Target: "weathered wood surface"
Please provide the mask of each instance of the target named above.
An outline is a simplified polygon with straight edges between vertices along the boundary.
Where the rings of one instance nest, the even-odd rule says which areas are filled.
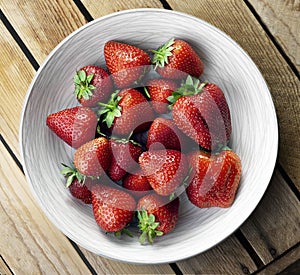
[[[113,12],[115,12],[128,9],[143,8],[162,8],[163,6],[159,0],[147,0],[149,1],[142,0],[144,1],[136,0],[130,0],[124,1],[120,0],[108,1],[86,0],[82,0],[82,2],[93,18],[97,18]]]
[[[0,274],[3,275],[10,275],[12,274],[8,267],[1,257],[0,258]]]
[[[298,243],[300,239],[300,204],[298,199],[288,186],[278,171],[276,170],[269,186],[262,200],[252,215],[243,225],[241,229],[245,236],[262,260],[265,265],[290,248]]]
[[[268,37],[244,2],[240,0],[212,1],[208,0],[198,1],[187,1],[167,0],[173,9],[195,15],[211,23],[226,32],[246,50],[258,66],[268,83],[272,94],[278,115],[280,131],[280,141],[279,162],[300,190],[300,146],[299,134],[300,128],[299,115],[300,111],[299,82],[289,66]],[[8,221],[6,227],[1,227],[0,234],[12,233],[8,236],[13,245],[15,241],[19,246],[9,245],[5,239],[0,238],[0,254],[15,274],[24,265],[34,271],[42,270],[48,273],[54,270],[54,263],[57,270],[64,273],[65,269],[74,274],[90,272],[67,239],[53,227],[32,199],[23,175],[16,165],[6,149],[1,144],[0,195],[0,207],[9,210],[1,211],[1,223]],[[270,263],[261,271],[264,275],[282,271],[296,261],[287,261],[287,255],[294,259],[299,258],[299,250],[292,250],[283,257],[279,256],[299,240],[299,202],[277,170],[265,196],[257,209],[240,229],[264,264]],[[1,9],[36,60],[41,64],[50,51],[66,36],[86,22],[83,15],[72,0],[38,1],[29,1],[13,0],[1,2]],[[18,141],[20,114],[27,89],[35,71],[4,25],[0,22],[0,52],[1,98],[5,97],[0,110],[0,133],[19,160],[20,155]],[[209,251],[185,261],[177,263],[183,273],[199,274],[212,273],[240,274],[255,271],[257,268],[247,252],[234,235]],[[81,249],[84,255],[98,274],[167,274],[174,273],[169,265],[147,266],[129,265],[108,260]],[[163,7],[159,0],[143,1],[109,1],[81,0],[94,19],[112,12],[130,8],[149,7]],[[0,273],[9,271],[0,257]],[[41,225],[32,217],[30,210],[37,214]],[[25,201],[21,202],[16,190],[25,196]],[[266,14],[258,8],[257,12],[264,18]],[[268,1],[271,7],[277,1]],[[62,251],[59,259],[57,249]],[[8,250],[3,253],[2,246]],[[250,0],[252,4],[255,8],[254,0]],[[49,232],[49,236],[40,238]],[[22,259],[14,255],[23,255]],[[13,74],[15,81],[10,81]],[[44,233],[39,227],[43,225]],[[35,258],[40,254],[41,258]]]
[[[275,261],[271,264],[265,267],[265,268],[258,272],[259,275],[266,275],[273,274],[288,275],[299,274],[300,266],[300,246],[298,246],[290,251],[282,257],[281,257]]]
[[[0,21],[0,71],[1,79],[0,83],[1,91],[0,90],[2,101],[1,99],[0,118],[0,131],[4,138],[18,158],[20,158],[19,151],[19,145],[18,141],[19,127],[21,116],[21,111],[27,88],[28,87],[35,72],[33,68],[4,25]]]
[[[0,253],[3,257],[8,265],[15,274],[45,273],[49,274],[87,274],[89,271],[84,263],[65,236],[55,228],[45,216],[35,202],[29,189],[24,176],[21,171],[14,162],[2,143],[0,143],[0,176],[1,180],[0,191],[0,218],[1,224]]]
[[[216,272],[219,274],[241,274],[245,273],[248,274],[254,272],[257,268],[255,264],[251,259],[248,254],[245,250],[233,235],[224,241],[217,246],[212,249],[205,252],[197,256],[184,261],[177,262],[178,267],[181,269],[184,274],[215,274]]]
[[[249,1],[266,26],[283,49],[295,66],[300,72],[300,4],[300,0],[284,0],[286,1],[278,0],[267,1],[265,0],[249,0]]]

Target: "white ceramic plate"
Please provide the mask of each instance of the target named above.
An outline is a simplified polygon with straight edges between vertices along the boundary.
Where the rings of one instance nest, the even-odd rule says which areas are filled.
[[[66,38],[52,51],[38,71],[29,88],[23,110],[20,131],[20,143],[24,169],[33,193],[40,206],[51,221],[66,235],[81,246],[99,255],[118,260],[135,263],[161,263],[172,262],[187,258],[207,250],[233,233],[247,218],[255,208],[265,192],[271,177],[277,156],[278,134],[276,115],[271,96],[263,77],[251,59],[234,41],[218,29],[207,23],[189,15],[173,11],[156,9],[138,9],[120,12],[108,15],[93,21],[77,30]],[[104,234],[94,220],[91,208],[73,199],[64,185],[64,180],[60,173],[61,163],[71,163],[73,151],[70,147],[60,140],[47,128],[45,121],[48,114],[76,105],[77,103],[73,95],[73,76],[75,71],[85,65],[92,64],[104,65],[103,48],[105,42],[109,40],[120,40],[137,46],[146,50],[156,48],[172,37],[180,38],[190,42],[205,62],[205,74],[201,77],[219,85],[224,92],[231,110],[233,130],[231,140],[231,147],[241,157],[243,169],[242,178],[234,204],[228,209],[197,209],[183,197],[179,220],[174,232],[160,239],[153,245],[141,246],[136,239],[126,238],[119,240]]]

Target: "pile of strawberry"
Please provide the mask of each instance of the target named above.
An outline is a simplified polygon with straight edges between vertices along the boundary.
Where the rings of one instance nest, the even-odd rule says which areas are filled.
[[[230,111],[223,93],[217,85],[199,80],[204,68],[200,57],[187,42],[179,39],[172,39],[156,50],[152,50],[150,54],[135,46],[114,41],[105,42],[104,52],[107,69],[92,65],[86,66],[77,71],[74,77],[76,97],[81,105],[50,114],[45,122],[52,131],[69,145],[76,149],[71,167],[65,165],[61,172],[67,177],[67,186],[73,196],[87,204],[91,203],[96,222],[105,232],[114,232],[116,236],[124,232],[129,234],[128,227],[134,225],[139,229],[141,243],[147,241],[152,244],[154,237],[170,233],[176,226],[180,201],[179,196],[184,191],[191,203],[200,208],[215,207],[228,207],[232,205],[241,178],[241,162],[238,156],[227,146],[231,135],[231,124]]]

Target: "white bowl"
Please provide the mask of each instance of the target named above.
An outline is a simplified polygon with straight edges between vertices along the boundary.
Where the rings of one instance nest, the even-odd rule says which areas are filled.
[[[212,247],[233,233],[248,217],[255,208],[265,192],[271,177],[277,156],[278,132],[276,114],[269,90],[261,74],[251,59],[232,39],[215,27],[197,18],[178,12],[156,9],[136,9],[111,14],[88,23],[67,37],[52,51],[38,71],[29,88],[23,110],[20,131],[21,152],[25,172],[33,193],[40,206],[51,221],[67,236],[81,246],[97,254],[109,258],[134,263],[162,263],[178,261],[200,253]],[[211,208],[201,209],[195,207],[183,197],[179,220],[175,231],[166,236],[159,238],[154,245],[141,246],[136,239],[126,238],[119,240],[103,233],[94,220],[91,208],[73,199],[64,184],[64,178],[60,175],[61,163],[71,163],[73,151],[70,147],[56,137],[47,127],[45,122],[48,114],[73,106],[78,104],[73,95],[73,78],[74,72],[85,65],[92,64],[104,65],[103,46],[107,40],[120,40],[137,46],[146,50],[156,48],[172,37],[181,38],[191,43],[204,61],[205,71],[202,77],[220,86],[226,95],[232,116],[232,128],[231,147],[241,157],[243,169],[242,178],[234,204],[228,209]]]

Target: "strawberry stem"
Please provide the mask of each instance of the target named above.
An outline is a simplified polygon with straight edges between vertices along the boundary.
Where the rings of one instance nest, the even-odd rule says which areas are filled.
[[[107,103],[98,102],[98,106],[99,104],[102,108],[98,111],[98,115],[103,115],[103,122],[106,122],[108,128],[112,128],[111,127],[115,118],[121,116],[121,111],[122,109],[118,104],[122,97],[118,96],[119,90],[116,90],[111,96],[111,98],[109,102]]]
[[[175,48],[172,46],[174,43],[174,37],[167,42],[161,46],[156,50],[151,50],[152,53],[154,53],[153,60],[152,58],[152,63],[155,65],[154,70],[156,70],[158,66],[159,67],[163,67],[169,62],[168,59],[169,56],[172,56],[172,50]]]

